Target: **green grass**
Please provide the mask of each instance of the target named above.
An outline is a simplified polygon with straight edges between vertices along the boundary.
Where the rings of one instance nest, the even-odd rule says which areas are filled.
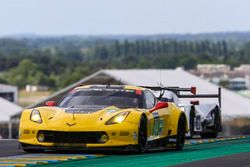
[[[30,92],[26,92],[25,90],[21,90],[20,92],[19,90],[19,94],[20,98],[33,97],[42,97],[50,95],[52,93],[49,91],[44,91]]]
[[[18,102],[21,106],[25,107],[32,104],[36,103],[52,94],[52,92],[50,91],[45,91],[31,92],[27,92],[24,90],[20,90],[19,93],[19,102]]]
[[[118,166],[121,167],[125,167],[129,166],[132,167],[134,166],[139,167],[146,166],[157,167],[170,166],[178,164],[201,160],[218,157],[223,156],[245,152],[250,152],[250,139],[239,139],[237,140],[227,141],[223,141],[219,142],[194,145],[186,146],[183,151],[163,151],[151,153],[142,154],[126,155],[109,155],[105,157],[101,158],[66,162],[58,164],[58,166],[63,167],[79,166],[98,167],[110,167],[110,166],[114,167]],[[57,166],[56,164],[52,165],[44,165],[47,166]]]
[[[250,90],[242,90],[244,91],[239,91],[238,93],[243,96],[247,98],[250,98]]]

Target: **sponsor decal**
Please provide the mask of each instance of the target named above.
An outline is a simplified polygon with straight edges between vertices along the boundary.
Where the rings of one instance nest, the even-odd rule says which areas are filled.
[[[159,117],[155,118],[154,119],[153,134],[155,136],[157,136],[162,135],[164,128],[164,119]]]
[[[176,142],[178,140],[174,138],[169,138],[169,142]]]
[[[133,139],[136,140],[137,138],[137,133],[135,131],[133,134]]]
[[[135,93],[138,95],[142,95],[142,90],[135,90]]]
[[[154,112],[152,113],[154,118],[157,117],[159,117],[159,113],[158,112]]]
[[[152,115],[153,113],[154,121],[153,126],[151,126],[151,131],[153,136],[158,136],[163,134],[164,126],[165,126],[164,123],[164,118],[162,118],[160,117],[158,112],[153,112]]]

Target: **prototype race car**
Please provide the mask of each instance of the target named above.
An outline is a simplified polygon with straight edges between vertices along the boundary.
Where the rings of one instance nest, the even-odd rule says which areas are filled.
[[[185,114],[177,105],[171,102],[162,102],[158,100],[150,89],[134,86],[108,85],[91,85],[74,88],[56,107],[56,102],[52,101],[45,102],[47,106],[24,110],[21,115],[19,133],[19,142],[22,148],[28,152],[39,152],[45,150],[62,150],[66,149],[73,150],[106,150],[115,149],[129,151],[136,151],[143,152],[152,149],[173,148],[177,150],[182,150],[185,142],[185,134],[188,130],[187,121]]]
[[[187,88],[169,87],[164,88],[160,88],[160,90],[164,90],[164,91],[161,96],[160,100],[163,101],[168,102],[172,102],[174,103],[182,109],[185,113],[188,121],[188,125],[189,131],[186,135],[186,137],[191,137],[191,138],[195,135],[199,135],[203,138],[216,138],[218,134],[218,132],[222,131],[221,118],[221,91],[219,87],[218,92],[218,94],[196,94],[196,89],[195,87]],[[190,103],[185,103],[181,102],[180,98],[192,98],[190,99],[199,98],[218,98],[219,103],[200,103],[200,101],[196,100],[191,100]],[[186,94],[184,95],[179,92],[188,91],[192,93],[193,94]]]

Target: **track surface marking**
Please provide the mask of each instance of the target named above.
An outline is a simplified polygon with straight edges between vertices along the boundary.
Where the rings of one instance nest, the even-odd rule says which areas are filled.
[[[87,159],[91,159],[103,156],[104,155],[86,154],[25,154],[27,155],[22,155],[5,157],[1,157],[0,160],[0,166],[34,166],[44,164],[51,164],[55,165],[55,163],[60,163],[66,161],[70,161]]]
[[[186,145],[183,151],[168,151],[150,152],[145,154],[123,155],[116,155],[104,157],[104,158],[88,160],[62,163],[60,165],[61,167],[78,166],[85,166],[92,167],[90,166],[111,167],[109,166],[116,167],[114,166],[124,167],[131,166],[129,167],[137,166],[135,167],[147,166],[156,167],[171,166],[179,164],[212,158],[220,157],[235,154],[250,152],[250,138],[238,138],[240,139],[224,140],[216,141],[208,143],[201,143]],[[52,166],[51,164],[47,166]],[[210,165],[211,167],[211,162]]]
[[[22,154],[20,155],[5,157],[0,157],[0,166],[33,166],[40,165],[44,166],[46,163],[49,166],[105,166],[145,166],[168,166],[180,164],[186,165],[184,164],[190,162],[204,163],[200,160],[206,160],[206,159],[220,157],[228,155],[242,153],[246,152],[250,152],[250,137],[235,137],[231,138],[221,138],[209,140],[198,139],[194,140],[187,140],[185,147],[183,151],[161,151],[151,152],[144,154],[118,153],[120,155],[113,155],[116,153],[111,153],[106,156],[102,156],[93,154],[63,154],[57,153],[35,154],[28,154],[20,151],[15,154]],[[15,150],[0,150],[3,151],[2,156],[7,153],[13,152]],[[210,166],[213,161],[210,160]],[[96,157],[104,157],[100,159]],[[240,158],[236,158],[236,160],[240,160]],[[4,144],[0,142],[2,146]],[[13,147],[13,144],[10,145]]]
[[[219,167],[245,167],[250,166],[250,152],[246,152],[246,153],[235,154],[233,155],[225,156],[214,158],[212,158],[204,160],[197,161],[186,163],[174,166],[175,167],[212,167],[210,166]]]

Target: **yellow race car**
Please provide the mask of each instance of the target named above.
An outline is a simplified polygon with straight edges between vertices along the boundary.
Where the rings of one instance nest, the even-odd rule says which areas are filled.
[[[47,106],[24,110],[21,115],[19,131],[19,142],[23,150],[30,152],[38,152],[46,150],[114,150],[138,151],[142,152],[153,149],[173,148],[178,150],[182,150],[185,142],[185,134],[188,130],[186,117],[182,110],[172,102],[162,102],[157,99],[151,89],[142,87],[122,85],[89,85],[76,88],[67,94],[58,105],[53,101],[45,102]]]

